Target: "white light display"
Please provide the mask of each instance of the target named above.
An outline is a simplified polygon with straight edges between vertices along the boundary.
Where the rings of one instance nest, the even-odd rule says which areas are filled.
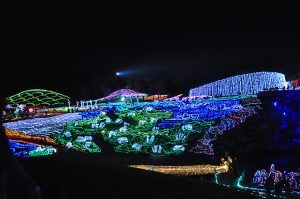
[[[67,131],[63,134],[68,138],[70,138],[72,136],[71,132]]]
[[[66,145],[67,148],[72,148],[73,146],[71,142],[68,142]]]
[[[151,123],[155,123],[159,120],[156,118],[152,118],[150,119]]]
[[[114,136],[116,136],[116,132],[114,131],[110,131],[109,134],[108,138],[109,137],[110,138]]]
[[[141,149],[142,145],[137,143],[135,143],[131,146],[138,151]]]
[[[182,125],[182,130],[191,131],[193,129],[192,125],[188,124],[183,126]]]
[[[189,97],[196,96],[205,95],[214,96],[220,96],[243,95],[256,94],[264,89],[277,88],[281,89],[286,86],[286,82],[285,75],[281,73],[273,72],[254,72],[256,73],[251,73],[239,75],[227,78],[220,80],[207,84],[201,86],[190,90]]]
[[[78,108],[87,109],[91,108],[92,109],[97,109],[98,107],[98,105],[97,100],[80,100],[82,101],[77,102],[79,101],[76,101],[76,107]],[[80,104],[80,108],[79,106]]]
[[[93,137],[91,136],[85,136],[85,140],[88,141],[92,141],[93,139]]]
[[[93,143],[89,141],[85,143],[85,145],[86,147],[90,147],[92,144]]]
[[[158,154],[162,153],[163,148],[159,145],[154,145],[152,148],[153,153],[160,153]]]
[[[117,140],[119,144],[123,144],[128,142],[128,139],[125,137],[121,137],[117,139]]]
[[[146,112],[149,112],[153,110],[153,108],[151,107],[147,107],[145,108]]]
[[[107,123],[111,122],[111,119],[108,117],[107,116],[105,122]]]
[[[155,136],[154,135],[150,136],[148,135],[146,138],[146,142],[149,143],[153,143],[155,138]]]
[[[67,113],[69,114],[64,114],[56,116],[45,118],[39,118],[24,120],[13,122],[5,123],[3,126],[9,129],[16,130],[29,135],[35,135],[48,136],[54,133],[62,133],[64,130],[67,123],[83,119],[81,115],[77,113]]]
[[[176,137],[176,140],[183,140],[187,137],[182,133],[179,133]]]
[[[176,145],[173,147],[173,151],[184,151],[185,149],[186,148],[182,145]]]
[[[85,140],[86,142],[85,137],[81,136],[78,136],[76,140],[74,140],[80,143],[81,142],[85,142]]]
[[[123,133],[127,131],[127,126],[124,126],[120,128],[119,131],[119,132]]]
[[[117,119],[116,119],[115,123],[120,124],[124,121],[123,120],[119,118]]]

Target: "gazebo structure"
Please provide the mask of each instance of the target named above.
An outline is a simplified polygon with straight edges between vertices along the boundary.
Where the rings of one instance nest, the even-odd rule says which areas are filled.
[[[120,89],[116,91],[115,91],[107,96],[96,100],[99,102],[119,102],[126,101],[128,98],[132,104],[133,103],[133,99],[136,99],[137,103],[138,102],[140,98],[148,96],[147,95],[147,94],[134,91],[135,90],[127,89]]]

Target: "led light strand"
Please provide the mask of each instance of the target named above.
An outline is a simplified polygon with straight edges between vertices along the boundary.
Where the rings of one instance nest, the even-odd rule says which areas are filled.
[[[256,72],[254,73],[250,73],[231,77],[216,81],[190,90],[189,97],[195,96],[206,95],[215,97],[216,96],[222,96],[243,95],[256,94],[261,91],[265,89],[276,88],[282,88],[286,86],[285,75],[280,73],[274,72]]]

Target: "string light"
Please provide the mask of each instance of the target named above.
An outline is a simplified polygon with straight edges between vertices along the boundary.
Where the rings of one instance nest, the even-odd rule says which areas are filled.
[[[70,98],[70,97],[67,96],[56,92],[43,89],[32,89],[24,91],[23,91],[7,98],[6,100],[8,104],[10,104],[16,106],[19,104],[31,105],[34,106],[45,105],[49,106],[54,105],[62,105],[67,104]]]
[[[140,93],[129,89],[120,89],[112,93],[105,97],[99,99],[96,101],[111,101],[119,99],[122,101],[125,101],[125,98],[136,98],[134,97],[138,98],[143,97],[148,95],[144,93]]]
[[[231,77],[216,81],[190,90],[189,97],[195,96],[206,95],[215,97],[216,96],[222,96],[243,95],[256,94],[261,91],[265,89],[276,88],[282,88],[286,86],[285,74],[274,72],[256,72],[254,73],[250,73]]]
[[[100,147],[92,141],[99,135],[103,137],[105,141],[112,144],[116,152],[127,153],[143,153],[161,156],[188,152],[201,153],[213,155],[213,147],[212,142],[225,131],[234,127],[244,122],[249,117],[256,113],[257,109],[259,108],[260,102],[255,95],[242,95],[240,96],[235,96],[215,98],[193,98],[187,102],[178,100],[147,102],[141,102],[129,105],[121,102],[113,103],[102,103],[100,110],[88,110],[83,112],[73,113],[67,113],[46,118],[38,118],[5,123],[4,125],[8,133],[10,139],[21,140],[28,142],[45,144],[47,146],[62,146],[66,149],[72,149],[84,152],[102,152]],[[141,96],[144,94],[130,90],[122,89],[111,94],[107,99],[114,99],[118,96],[126,97]],[[189,146],[188,141],[191,135],[198,140],[196,146]],[[91,135],[92,140],[81,139]]]
[[[46,146],[48,147],[39,147],[34,150],[29,151],[28,154],[29,156],[34,157],[45,156],[52,155],[58,151],[54,148],[50,146]]]
[[[14,122],[4,123],[4,127],[24,133],[24,134],[33,135],[49,136],[54,133],[62,133],[64,130],[67,123],[79,120],[83,119],[82,118],[82,116],[78,113],[66,113],[68,114],[64,114],[47,118],[39,118],[23,120]]]
[[[225,161],[220,165],[208,165],[210,164],[202,165],[198,165],[178,166],[167,166],[147,165],[128,165],[128,167],[133,168],[145,170],[162,173],[164,174],[177,175],[183,176],[196,175],[215,174],[225,173],[229,171],[229,165],[230,165],[229,161]]]
[[[30,143],[40,143],[46,145],[59,146],[60,144],[53,139],[49,137],[38,136],[34,135],[29,135],[19,132],[18,131],[5,128],[6,136],[7,134],[8,139],[15,140],[19,140]]]
[[[210,127],[204,134],[203,138],[199,140],[198,141],[196,147],[194,147],[191,151],[196,153],[200,153],[208,155],[214,155],[213,146],[213,142],[219,135],[223,134],[223,132],[243,123],[246,119],[247,118],[255,114],[260,107],[258,106],[262,103],[256,98],[251,97],[249,98],[244,98],[244,99],[240,101],[241,108],[237,109],[230,114],[228,115],[223,116],[218,124]]]

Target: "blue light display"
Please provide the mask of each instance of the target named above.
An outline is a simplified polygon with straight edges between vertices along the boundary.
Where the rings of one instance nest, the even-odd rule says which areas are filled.
[[[9,145],[13,155],[16,156],[25,157],[29,157],[28,152],[28,151],[32,151],[37,149],[38,145],[26,143],[23,143],[12,140],[9,140]]]
[[[273,106],[276,107],[277,107],[279,103],[277,102],[273,102]]]

